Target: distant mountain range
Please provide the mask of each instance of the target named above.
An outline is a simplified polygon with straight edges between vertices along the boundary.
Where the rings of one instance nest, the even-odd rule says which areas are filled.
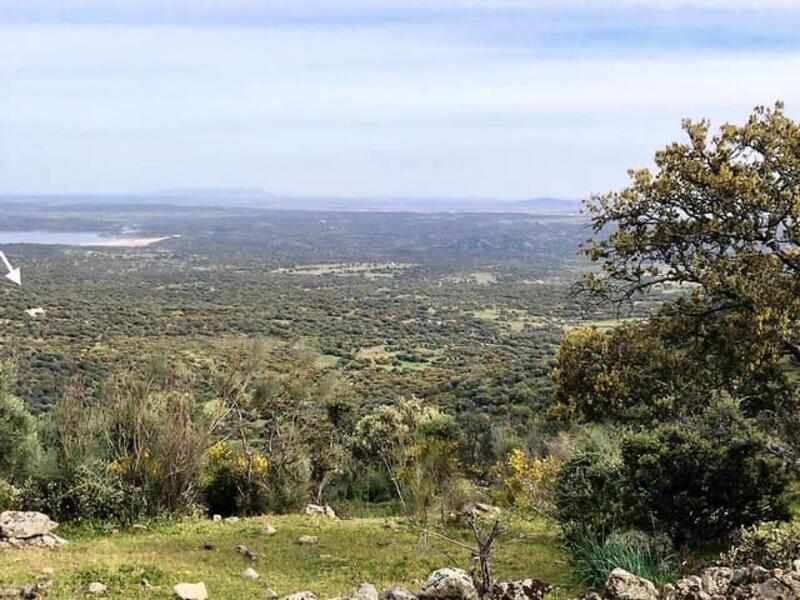
[[[0,202],[36,202],[52,204],[159,204],[207,206],[222,205],[229,207],[267,208],[286,210],[320,210],[402,212],[507,212],[549,215],[579,215],[581,208],[581,201],[573,199],[542,197],[523,200],[438,198],[356,198],[280,196],[257,189],[172,189],[143,194],[59,194],[37,195],[0,195]]]

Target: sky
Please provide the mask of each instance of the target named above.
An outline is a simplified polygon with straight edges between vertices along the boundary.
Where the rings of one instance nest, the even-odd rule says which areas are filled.
[[[182,0],[0,0],[0,193],[141,193],[178,189],[257,189],[278,195],[389,198],[527,198],[541,196],[580,198],[624,186],[627,168],[649,166],[654,151],[681,137],[680,119],[709,117],[714,124],[744,121],[754,106],[784,100],[789,114],[800,118],[800,0]]]

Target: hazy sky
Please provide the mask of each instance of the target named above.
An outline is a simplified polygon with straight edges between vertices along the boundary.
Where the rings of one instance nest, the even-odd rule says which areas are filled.
[[[533,0],[0,0],[0,193],[137,192],[175,188],[261,188],[275,193],[336,196],[579,197],[621,186],[627,167],[647,165],[653,150],[680,136],[680,119],[685,116],[742,121],[754,105],[785,99],[789,113],[800,117],[800,0],[591,1]]]

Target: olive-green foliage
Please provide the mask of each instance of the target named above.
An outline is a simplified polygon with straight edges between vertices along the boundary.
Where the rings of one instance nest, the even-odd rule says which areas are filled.
[[[555,517],[560,522],[565,540],[568,546],[581,541],[590,532],[603,537],[624,523],[626,514],[622,499],[623,466],[620,453],[619,445],[607,439],[598,444],[593,438],[586,447],[577,449],[573,457],[562,466],[558,475],[553,495],[555,508]]]
[[[800,321],[800,259],[800,204],[796,200],[800,187],[795,174],[800,168],[800,124],[787,117],[780,102],[773,109],[758,107],[741,127],[727,123],[712,135],[708,121],[683,123],[688,141],[671,144],[655,154],[656,172],[645,169],[630,171],[631,183],[624,190],[595,198],[587,204],[595,236],[585,248],[585,254],[601,268],[585,277],[583,288],[594,302],[628,304],[641,299],[646,293],[668,289],[674,296],[662,314],[692,323],[682,328],[686,337],[696,340],[703,350],[696,355],[700,361],[708,360],[717,372],[738,373],[744,383],[750,380],[759,387],[786,383],[776,365],[785,354],[800,362],[800,348],[796,343]]]
[[[730,320],[703,324],[701,338],[696,336],[696,323],[682,316],[661,314],[649,320],[621,325],[606,333],[592,326],[567,331],[557,352],[557,368],[554,373],[554,390],[550,416],[597,422],[617,421],[645,425],[653,424],[692,414],[706,406],[716,391],[724,390],[744,398],[742,408],[749,415],[793,411],[796,404],[788,381],[778,361],[759,363],[757,369],[743,369],[741,362],[716,358],[726,336],[749,336],[746,330],[722,332],[723,328],[733,325]]]
[[[8,363],[2,362],[0,366],[0,477],[12,481],[19,480],[32,470],[33,464],[38,452],[38,440],[34,418],[29,413],[20,399],[12,395],[11,390],[15,382],[16,374],[14,367]]]
[[[690,423],[668,423],[648,432],[637,433],[626,438],[622,446],[622,459],[624,467],[624,503],[630,522],[643,528],[650,527],[667,534],[678,544],[695,544],[724,537],[741,527],[763,520],[788,519],[786,491],[788,480],[780,461],[764,454],[765,438],[741,414],[736,404],[729,398],[722,398],[701,413]]]
[[[787,523],[766,522],[743,528],[736,533],[730,548],[722,557],[723,562],[735,568],[752,564],[757,564],[768,569],[778,568],[787,569],[791,567],[792,562],[800,556],[800,525],[796,522]]]
[[[86,523],[97,526],[107,526],[111,524],[130,525],[152,513],[147,492],[100,465],[95,463],[82,465],[67,473],[54,473],[38,475],[26,481],[16,499],[15,504],[18,508],[43,512],[60,522]]]
[[[766,519],[782,519],[788,517],[786,498],[787,477],[780,462],[764,454],[764,439],[729,398],[721,398],[692,420],[664,423],[651,430],[624,434],[619,448],[580,450],[561,469],[555,491],[556,517],[561,522],[568,546],[583,536],[588,528],[601,537],[616,529],[633,527],[665,534],[678,545],[697,545],[709,540],[720,539],[741,527]]]

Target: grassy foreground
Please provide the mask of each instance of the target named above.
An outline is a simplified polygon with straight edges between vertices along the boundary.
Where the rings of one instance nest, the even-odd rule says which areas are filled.
[[[245,519],[235,524],[196,519],[158,524],[110,535],[65,529],[59,532],[71,542],[68,547],[57,550],[0,551],[0,588],[50,580],[55,583],[46,597],[62,599],[85,598],[87,584],[96,580],[108,585],[108,598],[171,598],[174,583],[205,581],[211,600],[265,598],[267,587],[282,595],[301,590],[311,590],[322,598],[348,594],[362,581],[370,581],[380,589],[394,584],[416,589],[432,570],[445,566],[470,567],[468,552],[450,543],[431,537],[423,541],[418,532],[401,523],[396,529],[387,528],[387,519],[373,517],[338,521],[295,515]],[[578,588],[569,576],[568,566],[555,541],[553,527],[543,520],[511,520],[514,534],[525,534],[526,540],[498,549],[495,569],[498,579],[530,577],[540,578],[571,592]],[[244,544],[259,555],[255,563],[234,552],[237,545]],[[262,577],[256,582],[243,580],[240,573],[248,567],[254,567]],[[301,535],[318,535],[319,544],[305,547],[296,542]],[[263,535],[262,528],[269,522],[278,530],[274,536]],[[211,550],[203,549],[206,542],[214,546]]]

